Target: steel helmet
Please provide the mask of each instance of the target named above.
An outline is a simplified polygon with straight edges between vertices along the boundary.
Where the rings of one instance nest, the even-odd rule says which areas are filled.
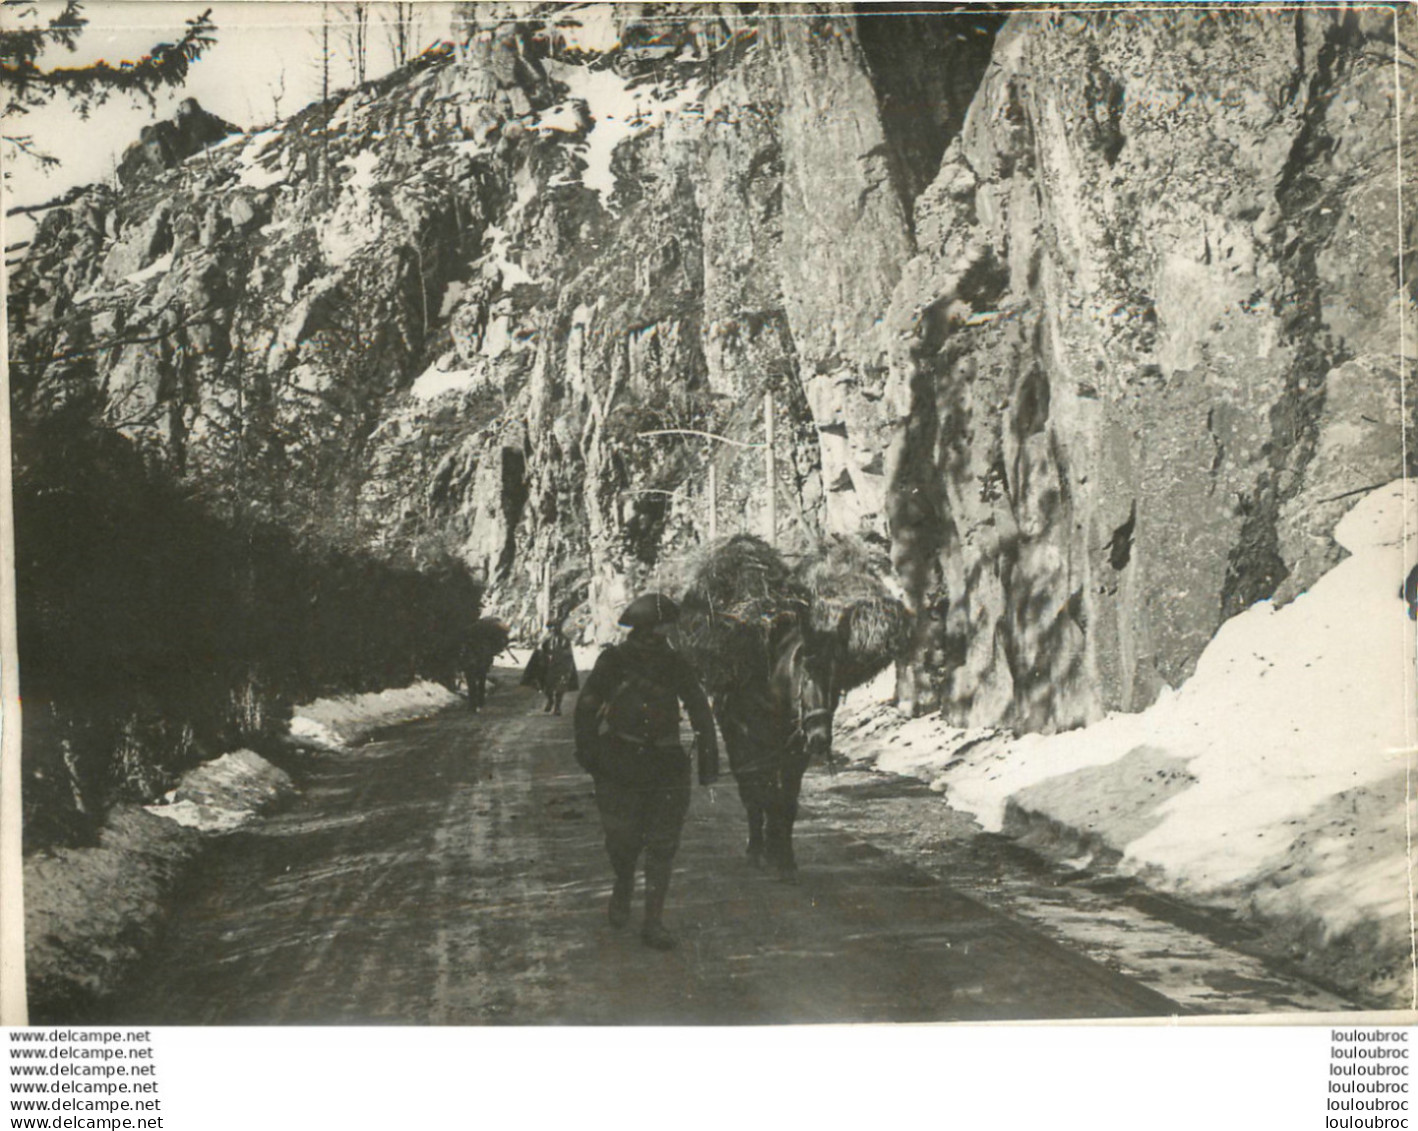
[[[673,623],[678,619],[679,609],[675,602],[662,594],[650,593],[636,598],[623,612],[619,619],[619,625],[631,628],[653,628],[659,625]]]

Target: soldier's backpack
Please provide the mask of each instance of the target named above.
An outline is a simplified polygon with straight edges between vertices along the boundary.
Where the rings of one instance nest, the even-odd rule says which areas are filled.
[[[628,671],[623,680],[601,708],[599,730],[602,736],[611,735],[631,742],[654,745],[677,745],[679,729],[679,701],[676,691],[645,673]]]

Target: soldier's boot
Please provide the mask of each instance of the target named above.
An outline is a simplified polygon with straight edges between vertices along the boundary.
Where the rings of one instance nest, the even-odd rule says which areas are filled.
[[[633,869],[617,874],[608,907],[608,917],[611,925],[616,928],[623,928],[629,921],[631,914],[631,903],[635,880],[635,874]]]
[[[652,867],[647,861],[646,874],[645,916],[641,936],[642,942],[650,948],[667,951],[677,947],[677,940],[662,924],[663,909],[669,887],[669,868]]]

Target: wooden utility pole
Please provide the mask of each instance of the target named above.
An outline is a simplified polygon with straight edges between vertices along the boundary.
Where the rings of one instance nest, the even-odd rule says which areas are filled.
[[[772,453],[773,417],[773,398],[771,392],[766,395],[765,418],[768,434],[767,444],[740,440],[698,429],[676,428],[646,430],[635,434],[640,438],[667,436],[682,436],[695,437],[749,449],[768,447],[768,473],[770,482],[776,481],[776,471]],[[717,536],[717,479],[716,468],[711,458],[708,465],[709,481],[708,491],[710,508],[709,529],[711,541]],[[775,497],[770,489],[768,525],[770,529],[775,526]]]
[[[715,465],[711,459],[708,468],[708,536],[711,543],[717,540],[717,474]]]
[[[774,399],[772,391],[767,390],[764,397],[765,465],[766,482],[765,540],[771,545],[776,541],[776,468],[774,434]]]

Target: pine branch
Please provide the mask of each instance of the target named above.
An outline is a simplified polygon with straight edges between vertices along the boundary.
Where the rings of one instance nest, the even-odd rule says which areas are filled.
[[[84,107],[101,103],[114,91],[145,96],[152,102],[154,92],[165,86],[179,86],[185,81],[191,67],[205,51],[216,43],[216,28],[209,9],[201,15],[188,21],[186,32],[177,43],[162,43],[137,61],[111,65],[102,59],[83,67],[43,69],[36,64],[33,56],[11,50],[6,37],[21,36],[27,33],[0,33],[0,85],[9,86],[34,105],[62,93]]]
[[[78,0],[68,0],[64,10],[43,28],[13,28],[0,32],[0,62],[22,63],[36,59],[52,42],[71,51],[76,50],[78,37],[87,22],[81,15],[81,6]],[[7,0],[2,8],[11,13],[11,20],[33,19],[38,15],[37,8],[25,0]]]
[[[28,135],[0,135],[0,139],[6,143],[13,146],[23,154],[36,161],[43,167],[53,167],[61,164],[58,159],[35,148],[32,136]],[[16,208],[9,211],[6,215],[12,215],[18,212],[38,210],[52,205],[45,205],[32,208]]]

